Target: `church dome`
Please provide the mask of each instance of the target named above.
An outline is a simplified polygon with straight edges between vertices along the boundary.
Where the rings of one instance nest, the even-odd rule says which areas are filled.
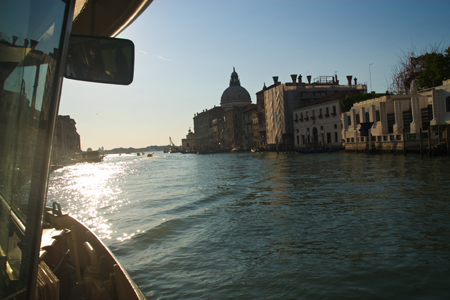
[[[228,88],[223,92],[221,99],[221,106],[224,108],[230,108],[233,106],[243,106],[251,104],[251,99],[250,95],[246,89],[240,85],[239,78],[233,67],[233,72],[231,75],[230,84]]]

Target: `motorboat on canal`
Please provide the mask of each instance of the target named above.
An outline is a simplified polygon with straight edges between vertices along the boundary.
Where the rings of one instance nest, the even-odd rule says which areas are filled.
[[[0,1],[0,10],[10,17],[0,25],[0,70],[0,299],[145,299],[143,294],[114,255],[89,228],[67,214],[63,214],[60,205],[55,202],[51,208],[45,208],[53,140],[61,93],[63,77],[78,80],[103,83],[128,85],[133,81],[134,46],[131,41],[114,38],[137,18],[150,4],[153,0],[116,0],[106,4],[92,0],[39,1]],[[96,152],[96,161],[101,156]]]
[[[85,162],[100,162],[103,160],[104,156],[100,151],[96,150],[90,150],[92,151],[88,151],[82,152],[82,161]]]

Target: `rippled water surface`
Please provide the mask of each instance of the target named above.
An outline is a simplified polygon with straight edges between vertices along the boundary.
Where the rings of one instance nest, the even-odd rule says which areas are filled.
[[[264,153],[236,153],[208,155],[164,154],[158,151],[154,157],[108,155],[102,163],[76,165],[57,170],[51,175],[48,202],[59,201],[65,210],[91,227],[120,260],[148,299],[450,299],[450,161],[447,157],[430,159],[416,156],[373,155],[341,153],[310,155]]]

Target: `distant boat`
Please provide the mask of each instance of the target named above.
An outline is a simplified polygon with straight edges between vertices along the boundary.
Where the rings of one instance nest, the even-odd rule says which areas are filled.
[[[171,146],[169,150],[168,149],[168,153],[176,153],[181,152],[177,146],[176,147],[172,140],[170,136],[169,138],[170,144]]]
[[[90,151],[82,152],[82,161],[85,162],[100,162],[103,160],[104,156],[104,155],[97,150],[93,150],[95,151]]]
[[[153,157],[154,152],[150,152],[152,153],[148,153],[147,156],[148,157]]]

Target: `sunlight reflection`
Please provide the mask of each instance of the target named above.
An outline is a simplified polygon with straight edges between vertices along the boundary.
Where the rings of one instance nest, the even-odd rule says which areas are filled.
[[[109,218],[118,211],[120,207],[131,204],[128,199],[124,198],[124,194],[120,186],[121,183],[125,182],[126,172],[130,172],[128,162],[121,163],[90,163],[78,164],[60,169],[51,180],[52,181],[49,187],[49,203],[52,201],[58,201],[62,206],[65,213],[69,213],[74,217],[78,219],[86,225],[102,239],[111,239],[113,232],[111,229],[112,224]]]
[[[136,232],[129,235],[127,233],[123,233],[122,236],[122,237],[117,238],[117,241],[123,242],[129,240],[138,234],[143,233],[145,233],[145,231],[137,230]]]

